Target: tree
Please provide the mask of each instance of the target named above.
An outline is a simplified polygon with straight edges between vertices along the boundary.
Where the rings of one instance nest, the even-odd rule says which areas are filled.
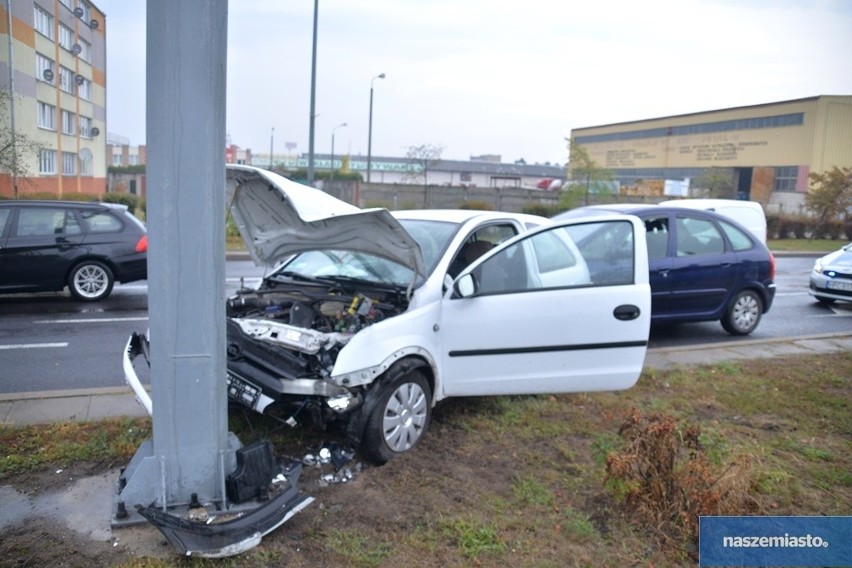
[[[733,170],[718,168],[709,168],[693,180],[692,185],[694,189],[692,192],[694,197],[719,198],[734,198]]]
[[[582,196],[584,205],[589,205],[589,194],[604,195],[610,195],[614,193],[616,182],[612,171],[601,166],[590,156],[586,148],[571,139],[569,143],[569,158],[567,169],[568,185],[561,195],[559,202],[560,206],[569,209],[575,206]]]
[[[428,182],[428,170],[439,162],[444,148],[439,145],[424,144],[417,146],[410,146],[406,154],[406,158],[410,165],[406,177],[415,180],[423,175],[424,199],[424,207],[428,206],[428,194],[427,190]]]
[[[42,146],[16,129],[12,128],[12,106],[14,102],[14,96],[9,89],[0,89],[0,172],[9,174],[12,178],[13,196],[18,197],[18,180],[25,180],[33,175],[27,164],[31,162],[27,157],[33,153],[37,155]]]
[[[831,170],[821,173],[811,173],[809,177],[811,184],[810,190],[805,197],[806,206],[817,218],[816,224],[817,232],[821,232],[830,221],[841,218],[845,220],[849,219],[852,212],[852,168],[839,168],[835,166]]]

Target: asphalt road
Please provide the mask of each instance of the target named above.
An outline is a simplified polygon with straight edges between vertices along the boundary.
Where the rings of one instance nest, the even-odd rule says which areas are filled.
[[[109,299],[98,303],[74,302],[67,293],[0,296],[0,392],[9,393],[123,386],[122,353],[131,332],[144,332],[147,328],[147,283],[142,282],[117,286]],[[776,281],[778,288],[774,304],[757,329],[748,339],[762,339],[800,336],[852,330],[852,304],[838,304],[830,308],[817,304],[807,292],[808,275],[814,258],[782,257],[777,262]],[[727,334],[718,322],[653,327],[649,347],[668,347],[701,343],[722,343],[740,340]],[[263,272],[248,261],[229,261],[225,267],[228,293],[240,286],[240,278],[245,278],[247,284],[257,281]]]

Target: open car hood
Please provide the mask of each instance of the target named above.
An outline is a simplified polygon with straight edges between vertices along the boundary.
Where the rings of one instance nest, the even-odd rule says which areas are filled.
[[[329,195],[320,190],[294,182],[272,172],[251,166],[226,165],[226,201],[249,252],[257,265],[272,267],[292,254],[314,250],[345,250],[372,254],[404,265],[425,278],[426,272],[419,246],[387,209],[373,209],[363,210]]]

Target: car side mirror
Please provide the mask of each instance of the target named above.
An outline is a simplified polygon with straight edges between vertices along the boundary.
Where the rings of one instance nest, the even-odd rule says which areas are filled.
[[[474,277],[471,273],[467,273],[458,279],[455,284],[454,290],[457,297],[471,297],[476,291],[476,286]]]

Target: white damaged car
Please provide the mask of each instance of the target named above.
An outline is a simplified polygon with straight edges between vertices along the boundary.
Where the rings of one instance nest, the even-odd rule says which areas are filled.
[[[227,382],[230,401],[293,424],[308,417],[320,427],[344,426],[349,442],[359,447],[366,458],[379,464],[416,446],[428,429],[433,405],[448,397],[620,390],[635,385],[643,365],[650,326],[650,294],[644,224],[633,216],[615,215],[558,223],[532,215],[466,210],[433,210],[392,212],[382,209],[364,210],[265,170],[247,166],[227,166],[226,199],[254,262],[272,268],[257,289],[243,289],[227,300]]]

